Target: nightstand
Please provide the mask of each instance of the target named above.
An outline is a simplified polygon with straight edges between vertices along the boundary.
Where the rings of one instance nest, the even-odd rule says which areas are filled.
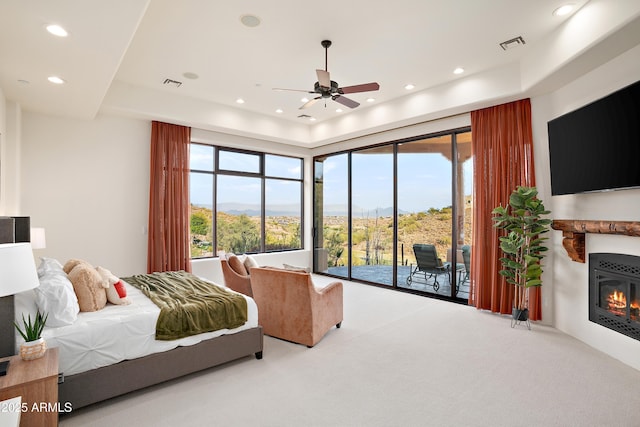
[[[20,427],[31,426],[39,426],[46,427],[58,425],[58,348],[49,348],[43,357],[32,361],[23,361],[18,355],[0,360],[10,360],[7,375],[0,377],[0,401],[20,396],[22,397],[22,412],[20,422]]]

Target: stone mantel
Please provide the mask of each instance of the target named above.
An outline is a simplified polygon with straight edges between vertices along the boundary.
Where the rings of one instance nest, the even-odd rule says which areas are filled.
[[[640,222],[622,221],[588,220],[553,220],[551,227],[555,230],[563,231],[563,246],[572,260],[578,262],[585,263],[585,233],[610,234],[614,234],[640,237]]]

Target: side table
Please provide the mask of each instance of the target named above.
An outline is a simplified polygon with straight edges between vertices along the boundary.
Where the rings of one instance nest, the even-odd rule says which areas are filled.
[[[0,377],[0,401],[21,396],[22,400],[22,411],[20,421],[20,426],[39,426],[46,427],[58,425],[58,412],[59,408],[58,397],[58,348],[53,347],[47,350],[44,356],[32,361],[23,361],[19,355],[1,359],[0,360],[10,360],[7,376]]]

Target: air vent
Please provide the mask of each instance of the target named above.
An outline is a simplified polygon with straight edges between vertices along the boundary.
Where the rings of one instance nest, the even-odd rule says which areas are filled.
[[[504,50],[512,49],[525,44],[525,43],[524,39],[520,36],[519,36],[512,39],[500,43],[500,47]]]
[[[296,117],[300,118],[311,118],[311,116],[304,114],[302,114]]]
[[[166,78],[163,83],[165,85],[172,85],[176,87],[180,87],[182,84],[182,82]]]

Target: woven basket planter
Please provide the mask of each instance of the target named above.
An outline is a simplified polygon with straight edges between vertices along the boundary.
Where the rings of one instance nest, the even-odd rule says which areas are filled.
[[[28,361],[37,359],[41,357],[45,354],[47,348],[45,339],[41,338],[34,341],[26,342],[22,343],[20,347],[20,356],[23,360]]]

